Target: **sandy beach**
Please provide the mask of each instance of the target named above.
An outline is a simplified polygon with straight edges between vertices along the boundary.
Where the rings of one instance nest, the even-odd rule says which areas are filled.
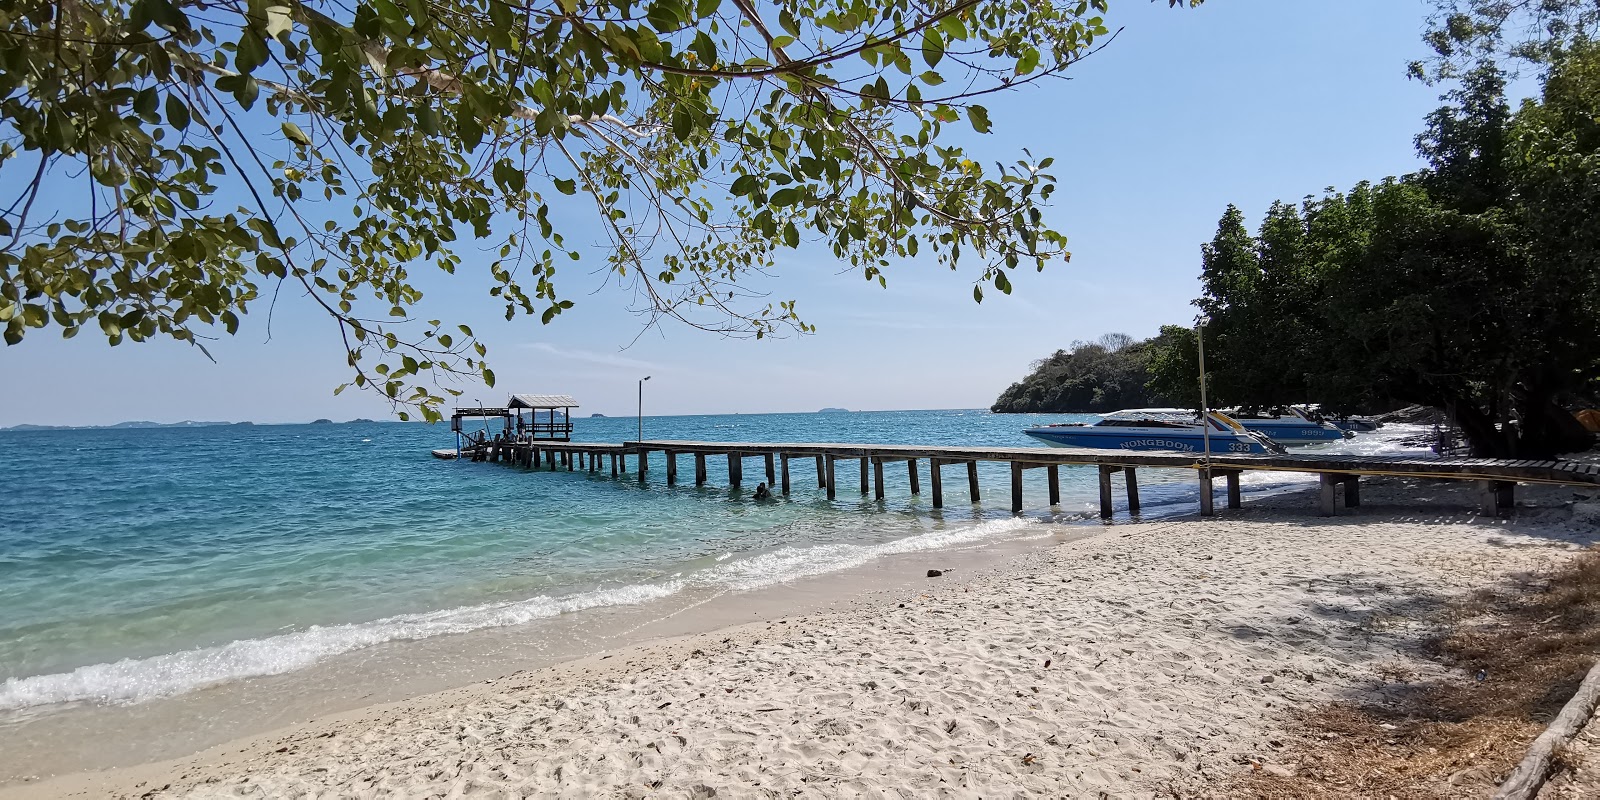
[[[1418,656],[1431,613],[1474,590],[1550,568],[1597,539],[1595,523],[1571,515],[1571,489],[1525,491],[1525,506],[1512,521],[1481,517],[1463,486],[1371,483],[1355,513],[1320,519],[1306,492],[1266,498],[1212,520],[1192,518],[1099,527],[1096,535],[1025,553],[981,573],[951,574],[869,597],[844,610],[784,618],[659,642],[319,720],[169,762],[0,786],[0,796],[518,796],[531,793],[582,796],[930,796],[1215,793],[1250,771],[1293,775],[1286,732],[1297,709],[1381,690],[1380,672],[1438,676],[1441,667]]]

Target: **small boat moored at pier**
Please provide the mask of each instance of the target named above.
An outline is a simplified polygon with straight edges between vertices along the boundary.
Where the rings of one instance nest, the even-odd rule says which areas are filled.
[[[1055,447],[1061,447],[1204,453],[1209,438],[1210,452],[1214,454],[1267,454],[1284,452],[1284,447],[1265,436],[1249,431],[1227,416],[1217,412],[1208,413],[1205,426],[1193,411],[1182,409],[1131,409],[1108,414],[1095,424],[1065,423],[1026,429],[1023,433]]]

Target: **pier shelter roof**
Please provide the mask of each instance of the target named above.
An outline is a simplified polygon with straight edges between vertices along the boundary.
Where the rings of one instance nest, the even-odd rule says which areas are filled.
[[[539,394],[512,394],[506,407],[513,409],[521,408],[536,409],[571,408],[579,407],[578,402],[571,395]]]

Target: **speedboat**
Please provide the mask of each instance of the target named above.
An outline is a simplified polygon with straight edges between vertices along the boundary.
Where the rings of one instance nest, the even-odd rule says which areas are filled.
[[[1095,424],[1065,423],[1025,429],[1024,433],[1055,447],[1061,447],[1205,453],[1208,437],[1210,452],[1216,454],[1257,454],[1284,453],[1284,448],[1266,436],[1247,430],[1224,414],[1210,411],[1203,424],[1195,412],[1184,409],[1131,409],[1108,414]]]
[[[1264,434],[1273,440],[1286,446],[1321,444],[1351,437],[1354,432],[1343,430],[1332,424],[1311,419],[1302,409],[1291,407],[1283,414],[1270,416],[1229,413],[1230,417],[1248,430]]]
[[[1309,418],[1320,421],[1325,421],[1345,431],[1356,433],[1371,432],[1383,427],[1383,423],[1375,417],[1365,416],[1335,416],[1324,413],[1319,406],[1313,404],[1304,408]]]

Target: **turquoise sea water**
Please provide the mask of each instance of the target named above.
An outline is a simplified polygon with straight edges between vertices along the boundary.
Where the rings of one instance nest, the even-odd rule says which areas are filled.
[[[391,641],[429,638],[511,625],[602,606],[646,603],[698,585],[737,591],[858,565],[888,553],[941,547],[1004,535],[1031,520],[1086,517],[1096,496],[1093,470],[1066,469],[1061,508],[1047,510],[1041,475],[1029,475],[1030,514],[1020,523],[1009,512],[1008,475],[1003,465],[985,466],[982,478],[989,502],[968,505],[963,481],[947,481],[947,509],[933,510],[929,496],[911,497],[904,466],[888,470],[888,499],[880,504],[857,494],[854,462],[840,462],[838,501],[826,501],[808,460],[792,461],[795,491],[789,499],[756,504],[749,488],[761,478],[757,459],[746,463],[746,490],[729,490],[720,458],[711,463],[711,485],[667,487],[659,453],[642,487],[634,477],[539,471],[432,459],[428,450],[455,442],[445,425],[366,423],[0,433],[7,455],[0,468],[0,713],[37,712],[62,703],[135,702],[247,677],[291,672],[331,656]],[[1021,428],[1071,416],[994,415],[981,411],[646,417],[647,438],[740,441],[812,441],[1033,446]],[[1141,474],[1146,506],[1193,501],[1192,475]],[[575,419],[578,440],[620,442],[636,435],[633,418]]]

